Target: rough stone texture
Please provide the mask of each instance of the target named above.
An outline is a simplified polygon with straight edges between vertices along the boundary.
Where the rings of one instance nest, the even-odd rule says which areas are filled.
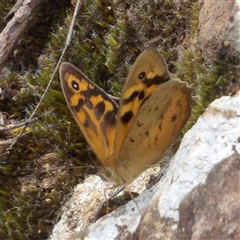
[[[56,226],[50,239],[145,239],[175,239],[181,236],[181,239],[204,239],[216,236],[218,238],[222,233],[232,239],[237,239],[239,233],[236,227],[239,223],[239,200],[240,193],[239,184],[240,123],[240,96],[234,97],[223,97],[213,102],[192,128],[184,137],[177,153],[171,160],[170,164],[163,176],[160,180],[152,189],[145,191],[135,199],[135,203],[132,201],[100,219],[95,223],[84,228],[79,226],[78,221],[83,226],[82,222],[85,217],[80,214],[74,216],[76,227],[72,227],[71,232],[67,237],[60,234],[65,234],[66,230],[63,226],[65,226],[72,221],[71,217],[64,219],[65,225]],[[81,197],[79,197],[80,209],[83,204]],[[88,213],[87,204],[85,204],[85,212]],[[203,220],[209,221],[209,224],[203,224]],[[137,209],[136,203],[141,212],[141,215]],[[73,202],[76,206],[77,201]],[[56,228],[59,229],[57,233]]]
[[[134,237],[134,239],[169,239],[172,235],[172,231],[169,231],[170,227],[177,224],[177,221],[176,221],[172,218],[161,217],[160,212],[156,209],[158,209],[158,199],[152,201],[150,205],[146,210],[141,222],[136,233]]]
[[[171,161],[169,168],[166,174],[160,181],[153,199],[157,198],[157,202],[153,200],[142,219],[138,229],[139,234],[138,239],[153,239],[179,239],[177,230],[179,218],[179,205],[181,201],[192,187],[204,184],[209,173],[214,166],[231,155],[240,153],[240,97],[224,97],[212,103],[196,124],[185,136],[179,150],[175,156]],[[228,226],[234,226],[238,225],[238,219],[230,217],[222,220],[222,224],[228,224]],[[231,194],[235,195],[238,191],[238,199],[240,195],[239,178],[235,172],[235,189]],[[217,203],[219,209],[232,203],[232,199],[225,197],[225,201],[230,200],[222,205],[222,202]],[[186,238],[185,234],[181,239],[208,239],[214,238],[199,238],[190,233]],[[222,234],[219,229],[214,229],[215,233],[211,231],[208,236]],[[156,208],[159,211],[160,217],[156,217]],[[239,208],[239,203],[235,203],[234,209]],[[218,223],[211,222],[213,226],[218,225]],[[186,206],[185,214],[188,215],[188,210]],[[236,230],[233,235],[237,238],[237,234]],[[225,184],[230,180],[234,179],[233,175]],[[227,173],[221,173],[220,177],[225,174]],[[209,176],[210,182],[213,177]],[[236,163],[232,168],[237,167]],[[211,202],[210,197],[207,201]],[[186,225],[191,223],[185,222]],[[208,205],[207,209],[204,211],[208,211]]]
[[[216,1],[203,0],[201,6],[199,18],[199,31],[198,41],[201,49],[205,49],[203,53],[207,59],[211,59],[215,55],[218,50],[220,54],[228,49],[229,54],[238,56],[240,49],[239,27],[240,21],[240,0]]]
[[[180,240],[191,239],[239,239],[240,235],[240,230],[239,226],[240,220],[240,155],[236,151],[236,153],[217,164],[213,168],[209,173],[204,184],[200,184],[191,191],[183,200],[180,205],[180,217],[178,229],[176,237]]]
[[[97,225],[93,224],[89,226],[95,214],[100,203],[102,203],[105,199],[104,193],[107,197],[112,193],[114,189],[111,184],[104,182],[97,176],[90,176],[85,180],[83,184],[80,184],[75,187],[73,194],[63,207],[60,221],[55,226],[52,232],[50,239],[60,239],[64,240],[69,239],[83,239],[89,232],[93,233],[95,238],[97,239],[99,235],[101,236],[102,227],[100,222],[99,228],[95,227]],[[132,200],[129,204],[127,210],[125,206],[121,207],[122,211],[115,211],[108,215],[108,221],[110,225],[112,221],[118,223],[116,228],[112,225],[111,230],[105,233],[105,237],[109,238],[114,236],[118,236],[120,230],[126,229],[128,232],[131,225],[135,230],[140,221],[140,215],[135,203]],[[159,167],[157,164],[154,168],[150,168],[137,179],[134,182],[129,191],[141,192],[145,189],[151,174],[159,174]],[[146,202],[150,201],[151,192],[146,191],[142,196],[142,203],[138,202],[138,206],[140,209],[145,208]],[[131,217],[136,216],[133,222],[126,227],[126,222],[129,222],[129,213]],[[92,228],[96,230],[94,234],[93,232]],[[101,220],[106,218],[102,217]],[[131,236],[132,232],[129,233]]]

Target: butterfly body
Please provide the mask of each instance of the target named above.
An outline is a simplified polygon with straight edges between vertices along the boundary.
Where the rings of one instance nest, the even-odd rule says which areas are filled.
[[[116,185],[128,185],[145,170],[159,161],[162,156],[177,137],[190,115],[191,109],[191,88],[184,82],[177,79],[172,79],[167,69],[167,65],[162,57],[155,48],[149,48],[142,52],[135,62],[128,76],[123,88],[119,103],[119,105],[100,88],[91,81],[80,71],[68,63],[62,63],[60,69],[60,75],[62,87],[68,105],[74,117],[86,139],[100,161],[103,167],[99,174],[105,179],[112,182]]]

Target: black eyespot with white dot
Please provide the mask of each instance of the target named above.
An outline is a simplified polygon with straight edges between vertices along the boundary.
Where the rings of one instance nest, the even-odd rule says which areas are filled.
[[[173,115],[171,118],[171,122],[175,122],[177,119],[177,114]]]
[[[145,78],[146,74],[145,72],[141,72],[138,77],[139,79],[140,80],[141,80]]]
[[[75,81],[73,79],[72,84],[72,88],[77,91],[79,90],[79,84]]]

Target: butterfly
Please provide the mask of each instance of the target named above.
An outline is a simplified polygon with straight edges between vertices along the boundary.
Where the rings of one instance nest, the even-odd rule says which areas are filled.
[[[59,70],[62,89],[67,103],[72,114],[75,119],[88,143],[101,163],[102,167],[99,174],[103,179],[111,182],[116,186],[127,186],[133,182],[143,171],[157,163],[178,136],[189,117],[191,113],[191,89],[186,82],[175,79],[171,77],[164,59],[156,48],[151,47],[144,50],[138,57],[132,67],[123,87],[119,103],[112,98],[102,89],[95,84],[89,79],[79,70],[67,62],[62,63]]]

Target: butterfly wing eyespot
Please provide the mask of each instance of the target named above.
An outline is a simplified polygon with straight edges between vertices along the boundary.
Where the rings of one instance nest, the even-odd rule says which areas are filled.
[[[174,114],[171,118],[171,122],[175,122],[176,121],[178,116],[176,115],[178,114]]]
[[[76,90],[77,92],[79,89],[79,84],[75,81],[73,79],[72,84],[72,88]]]
[[[145,72],[141,72],[139,75],[138,79],[140,80],[145,79],[143,78],[147,75],[146,74]]]

